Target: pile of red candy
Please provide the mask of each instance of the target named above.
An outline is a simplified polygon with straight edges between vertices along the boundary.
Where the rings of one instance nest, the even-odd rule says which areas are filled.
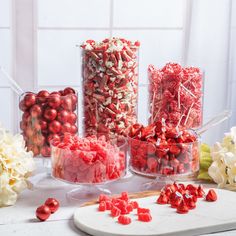
[[[129,126],[137,121],[137,101],[138,79],[138,60],[137,53],[140,45],[139,42],[133,42],[119,38],[112,38],[110,39],[106,39],[101,42],[96,42],[93,40],[88,40],[81,46],[83,49],[83,67],[82,71],[83,77],[84,117],[85,119],[85,129],[86,135],[101,134],[107,133],[111,138],[117,134],[127,134]]]
[[[52,162],[52,175],[56,178],[70,182],[75,183],[98,183],[105,182],[111,180],[117,179],[125,175],[126,167],[126,154],[124,150],[106,140],[105,135],[98,138],[96,136],[92,136],[84,138],[80,138],[77,136],[73,136],[69,134],[65,134],[61,140],[53,140],[51,148],[52,148],[52,152],[51,156]]]
[[[114,217],[118,217],[118,222],[121,224],[126,225],[131,223],[131,218],[127,216],[128,214],[132,213],[132,212],[137,214],[138,218],[139,221],[146,222],[150,222],[152,219],[151,212],[150,214],[150,209],[146,208],[143,208],[139,207],[139,205],[137,201],[131,201],[128,196],[128,192],[122,192],[120,196],[118,197],[111,197],[111,198],[105,195],[100,195],[99,199],[99,203],[98,210],[101,211],[106,211],[106,210],[110,211],[110,216],[116,218]]]
[[[32,151],[34,154],[34,156],[41,155],[46,157],[50,155],[50,141],[55,138],[59,139],[59,136],[67,132],[72,134],[76,134],[78,130],[77,123],[77,116],[76,112],[77,106],[77,96],[74,89],[68,87],[61,91],[48,93],[50,92],[43,90],[37,93],[28,92],[23,95],[20,100],[19,106],[22,112],[23,110],[22,119],[20,122],[20,127],[23,133],[26,144],[28,151]]]
[[[213,202],[217,200],[217,196],[216,192],[212,189],[209,190],[207,194],[206,194],[201,185],[197,187],[189,183],[186,187],[184,184],[179,184],[175,183],[173,184],[167,184],[162,190],[157,200],[157,204],[170,204],[171,208],[176,208],[177,212],[177,213],[182,214],[188,213],[190,209],[191,210],[196,208],[196,202],[197,202],[199,198],[204,198],[205,200],[209,202]]]
[[[49,218],[51,214],[55,213],[58,209],[60,205],[58,201],[54,198],[48,198],[43,205],[39,206],[36,210],[36,217],[41,221],[45,221]]]
[[[150,86],[149,90],[150,94],[150,103],[151,123],[155,122],[163,118],[165,119],[167,124],[178,125],[183,126],[187,128],[195,128],[201,126],[202,122],[202,93],[203,75],[199,68],[191,67],[184,68],[180,65],[175,63],[167,63],[162,69],[158,69],[151,65],[149,66],[148,70]]]
[[[191,174],[196,173],[199,169],[199,144],[197,136],[195,133],[185,129],[180,129],[167,126],[164,121],[160,122],[156,122],[145,127],[140,124],[135,124],[131,127],[129,137],[130,165],[131,169],[142,174],[157,175]]]

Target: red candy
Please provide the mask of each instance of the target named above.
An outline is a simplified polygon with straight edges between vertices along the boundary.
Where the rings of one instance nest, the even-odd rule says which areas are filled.
[[[207,194],[206,197],[206,201],[211,202],[216,201],[217,200],[217,196],[216,192],[212,189],[210,189]]]
[[[138,215],[138,220],[141,221],[146,222],[150,222],[152,219],[151,215],[148,213],[141,213],[139,214]]]
[[[43,205],[39,207],[36,209],[36,216],[40,221],[44,221],[48,219],[51,214],[51,211],[49,207],[45,205]]]
[[[48,206],[51,212],[51,213],[55,213],[58,209],[60,205],[58,201],[56,199],[52,198],[48,198],[45,202],[45,205]]]
[[[126,225],[131,223],[131,218],[127,216],[121,215],[118,217],[118,222],[121,224]]]
[[[183,126],[186,128],[195,128],[201,126],[202,122],[202,91],[203,75],[199,68],[191,67],[186,68],[182,67],[178,64],[172,63],[167,63],[162,69],[158,69],[151,65],[149,66],[148,71],[149,78],[150,84],[150,107],[151,117],[150,119],[152,123],[164,118],[167,125],[179,126]]]
[[[130,201],[129,197],[127,192],[122,192],[120,196],[115,197],[111,198],[105,195],[100,194],[98,201],[99,202],[98,211],[103,211],[110,210],[110,216],[113,217],[118,217],[118,222],[121,224],[130,224],[131,222],[131,218],[125,215],[131,214],[133,211],[133,209],[137,209],[138,220],[140,221],[147,222],[151,221],[152,219],[149,209],[139,207],[139,205],[137,201]]]
[[[50,142],[52,139],[53,135],[62,135],[66,132],[70,132],[72,134],[76,134],[78,130],[77,124],[77,116],[75,112],[77,104],[77,96],[72,88],[66,88],[60,92],[54,92],[50,93],[47,91],[43,90],[35,94],[31,92],[24,93],[21,99],[19,105],[20,109],[24,112],[22,115],[22,119],[20,122],[20,127],[23,133],[26,144],[28,151],[32,151],[35,157],[40,154],[46,157],[50,156],[51,151],[50,148]]]
[[[194,133],[185,129],[180,129],[165,125],[164,119],[162,122],[157,122],[146,127],[139,124],[135,124],[130,128],[129,139],[130,165],[132,170],[143,174],[154,175],[152,176],[158,175],[191,174],[196,173],[199,169],[199,152],[197,135]]]
[[[117,38],[113,38],[109,39],[106,39],[101,42],[95,42],[92,40],[88,40],[81,46],[83,49],[83,66],[82,70],[83,76],[84,115],[85,119],[85,131],[86,135],[99,134],[106,134],[113,137],[117,134],[122,134],[126,135],[130,126],[137,121],[137,116],[136,112],[137,102],[138,78],[138,61],[137,54],[139,46],[139,43]]]
[[[82,138],[66,133],[60,141],[56,140],[52,140],[52,175],[57,178],[70,182],[77,183],[98,183],[105,182],[111,180],[117,179],[125,175],[126,167],[126,154],[116,146],[107,141],[104,136],[99,137],[93,136]],[[126,199],[127,197],[124,192],[120,199]],[[107,199],[100,199],[100,201],[107,201]]]
[[[189,209],[185,201],[183,199],[177,208],[177,213],[181,214],[185,214],[188,213]]]

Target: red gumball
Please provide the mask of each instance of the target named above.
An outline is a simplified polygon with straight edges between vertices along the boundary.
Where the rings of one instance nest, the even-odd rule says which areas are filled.
[[[71,124],[67,122],[63,124],[61,129],[62,133],[68,133],[66,132],[70,133],[71,131]]]
[[[67,122],[70,116],[70,113],[69,112],[65,110],[61,110],[58,114],[57,118],[58,120],[59,121],[63,123]]]
[[[75,113],[71,112],[68,117],[67,121],[71,124],[75,124],[77,120],[77,115]]]
[[[36,103],[36,95],[33,93],[27,93],[24,98],[24,102],[25,104],[28,108],[32,106]]]
[[[48,145],[44,145],[41,149],[41,151],[40,151],[42,156],[45,157],[50,157],[51,153],[51,149]]]
[[[70,132],[72,134],[76,134],[78,131],[78,129],[76,125],[71,125]]]
[[[36,104],[32,106],[30,110],[30,113],[32,117],[37,117],[41,116],[42,112],[42,110],[40,106]]]
[[[19,104],[19,106],[20,110],[25,111],[27,110],[27,106],[25,104],[24,100],[21,100]]]
[[[61,101],[61,107],[66,110],[71,111],[73,110],[73,106],[71,97],[68,95],[64,97],[63,97]]]
[[[58,201],[54,198],[49,198],[45,201],[45,205],[48,206],[51,212],[52,213],[56,212],[58,209],[60,205]]]
[[[73,88],[69,87],[68,87],[64,89],[63,94],[63,95],[74,94],[75,94],[75,90]]]
[[[59,121],[53,120],[55,121],[52,121],[49,125],[49,130],[50,132],[55,134],[60,132],[61,130],[61,125]]]
[[[57,109],[47,108],[44,113],[44,117],[48,120],[50,121],[54,120],[57,116],[57,110],[55,110]]]
[[[30,113],[26,111],[25,111],[22,116],[22,120],[27,121],[28,121],[29,116],[30,118]]]
[[[49,207],[45,205],[43,205],[39,207],[36,209],[36,216],[40,221],[44,221],[48,219],[51,214],[51,211]]]
[[[53,108],[56,108],[60,106],[61,102],[61,96],[58,94],[50,94],[50,95],[47,100],[48,101],[48,105]]]
[[[41,125],[41,130],[46,130],[47,128],[47,121],[46,121],[42,119],[39,121],[40,127]]]
[[[37,100],[39,103],[43,103],[46,102],[48,95],[49,97],[49,92],[45,90],[40,91],[37,95]]]

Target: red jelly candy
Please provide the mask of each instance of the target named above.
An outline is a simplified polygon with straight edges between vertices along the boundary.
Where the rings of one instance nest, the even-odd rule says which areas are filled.
[[[146,208],[137,208],[137,214],[144,213],[150,213],[150,209]]]
[[[207,194],[206,197],[206,201],[211,202],[216,201],[217,200],[217,196],[216,192],[212,189],[210,189]]]
[[[106,204],[106,210],[111,210],[112,206],[112,202],[111,201],[107,201],[105,202]]]
[[[138,202],[136,201],[131,201],[130,204],[132,205],[133,209],[137,209],[139,206]]]
[[[100,202],[99,205],[98,210],[101,211],[105,211],[106,209],[106,202]]]
[[[121,212],[120,209],[114,206],[111,208],[111,215],[112,217],[116,217],[119,216]]]
[[[120,224],[127,225],[131,223],[131,218],[127,216],[121,215],[118,217],[118,221]]]
[[[152,219],[151,215],[148,213],[141,213],[139,214],[138,215],[138,220],[141,221],[146,222],[150,222]]]
[[[98,201],[99,203],[103,201],[107,201],[110,200],[109,196],[102,194],[100,194]]]

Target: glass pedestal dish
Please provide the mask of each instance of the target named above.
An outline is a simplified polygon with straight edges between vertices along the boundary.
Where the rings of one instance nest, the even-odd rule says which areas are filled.
[[[74,200],[78,200],[92,198],[96,198],[101,193],[110,194],[110,191],[106,188],[106,184],[120,179],[126,175],[127,165],[126,161],[127,153],[127,144],[124,137],[117,138],[112,140],[106,141],[105,136],[98,137],[94,136],[79,138],[78,136],[70,137],[70,144],[66,145],[65,137],[61,137],[61,142],[56,142],[52,141],[51,144],[52,175],[54,178],[67,183],[78,186],[77,188],[67,193],[67,198]]]
[[[196,176],[198,172],[199,168],[199,162],[200,154],[199,152],[200,138],[192,131],[195,136],[197,137],[195,141],[184,143],[180,142],[164,144],[140,140],[132,138],[128,138],[129,147],[128,150],[130,158],[129,165],[131,171],[139,175],[146,176],[144,177],[154,178],[154,180],[149,183],[145,184],[140,187],[143,189],[160,189],[162,185],[163,185],[169,182],[178,181],[189,181],[193,180]]]

